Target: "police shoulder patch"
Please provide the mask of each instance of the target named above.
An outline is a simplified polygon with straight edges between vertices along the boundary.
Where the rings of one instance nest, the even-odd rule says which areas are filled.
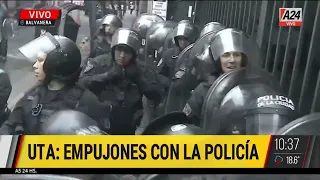
[[[162,65],[163,61],[163,59],[161,58],[157,65],[158,67]]]
[[[180,69],[177,73],[176,71],[175,78],[179,79],[182,78],[182,77],[185,73],[185,71],[181,70]]]
[[[191,113],[192,111],[192,110],[189,104],[187,103],[184,108],[183,111],[188,117]]]
[[[86,66],[84,70],[84,72],[88,72],[93,69],[94,66],[93,65],[90,61],[88,61]]]

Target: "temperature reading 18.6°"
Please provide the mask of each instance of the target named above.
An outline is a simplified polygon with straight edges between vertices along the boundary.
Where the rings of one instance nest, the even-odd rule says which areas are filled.
[[[301,156],[287,156],[286,158],[288,166],[289,165],[294,165],[298,164],[300,157]]]

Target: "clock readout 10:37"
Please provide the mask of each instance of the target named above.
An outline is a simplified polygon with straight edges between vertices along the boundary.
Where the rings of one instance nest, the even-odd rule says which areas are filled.
[[[299,138],[276,138],[274,139],[275,143],[275,149],[276,151],[281,150],[279,151],[285,150],[289,150],[289,151],[293,150],[297,150],[299,142]]]

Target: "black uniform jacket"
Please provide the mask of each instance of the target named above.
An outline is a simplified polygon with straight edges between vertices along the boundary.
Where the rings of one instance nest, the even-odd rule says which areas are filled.
[[[25,94],[23,98],[19,100],[8,119],[0,128],[0,134],[10,134],[8,135],[16,134],[17,132],[25,134],[37,134],[40,129],[41,124],[51,115],[55,112],[64,109],[74,109],[78,111],[82,112],[86,114],[95,120],[100,124],[108,118],[110,111],[110,106],[100,103],[95,95],[90,91],[76,84],[69,87],[65,87],[61,90],[56,91],[52,91],[48,90],[47,86],[41,85],[35,87]]]
[[[104,40],[102,36],[98,36],[97,39],[94,40],[93,47],[89,56],[89,58],[93,58],[99,56],[99,55],[108,54],[111,50],[111,46],[105,39]]]
[[[165,51],[163,55],[161,60],[159,61],[158,66],[159,70],[159,74],[165,76],[168,80],[170,83],[172,78],[173,77],[176,64],[177,59],[180,52],[179,48],[178,47],[174,47]]]
[[[157,101],[161,99],[162,88],[159,88],[159,84],[155,77],[156,76],[152,72],[145,68],[143,68],[134,64],[131,66],[136,66],[137,72],[134,78],[126,76],[122,82],[112,83],[114,82],[105,82],[98,80],[100,78],[97,78],[99,75],[109,71],[112,67],[114,65],[114,61],[112,59],[110,54],[105,54],[89,60],[86,66],[80,76],[79,80],[79,84],[80,84],[89,89],[97,95],[101,101],[104,101],[103,97],[101,97],[103,92],[109,88],[109,86],[121,86],[126,84],[130,86],[131,85],[135,86],[139,90],[139,94],[143,94],[149,99]],[[134,94],[130,92],[131,96]],[[125,89],[128,91],[129,89]]]
[[[195,125],[200,125],[201,113],[204,101],[205,101],[205,98],[211,86],[216,79],[216,77],[214,76],[210,76],[208,81],[204,82],[202,82],[192,91],[192,95],[191,96],[187,102],[183,110],[183,112],[185,112],[188,117],[192,118],[193,121]]]
[[[162,87],[155,77],[156,74],[140,65],[132,64],[130,66],[135,69],[135,73],[130,75],[126,74],[123,79],[117,81],[107,80],[109,81],[102,80],[98,77],[104,73],[109,71],[114,66],[114,62],[109,54],[105,54],[90,60],[81,75],[79,81],[80,84],[89,89],[97,95],[100,101],[112,105],[112,108],[110,120],[114,125],[111,125],[111,130],[110,134],[134,134],[135,127],[135,123],[142,115],[142,95],[144,95],[151,100],[160,101],[163,93]],[[116,121],[118,125],[115,125]]]

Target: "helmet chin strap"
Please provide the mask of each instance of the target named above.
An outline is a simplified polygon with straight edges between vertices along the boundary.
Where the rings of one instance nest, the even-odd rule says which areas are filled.
[[[57,80],[51,80],[48,84],[47,86],[49,90],[55,91],[60,90],[65,86],[65,83],[61,81]]]

